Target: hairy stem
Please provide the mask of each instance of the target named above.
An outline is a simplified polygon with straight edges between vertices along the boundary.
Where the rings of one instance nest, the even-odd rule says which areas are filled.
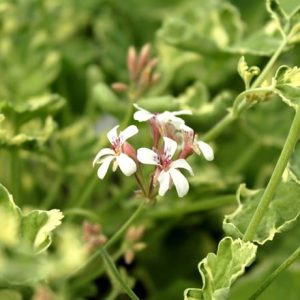
[[[259,226],[262,219],[268,208],[269,204],[273,197],[275,193],[277,187],[281,180],[282,175],[295,146],[295,145],[298,140],[300,132],[300,109],[297,110],[288,135],[281,153],[267,186],[261,199],[251,220],[245,233],[244,238],[245,241],[252,240]]]
[[[252,300],[257,299],[259,295],[261,295],[268,286],[285,270],[297,259],[300,257],[300,247],[298,247],[279,267],[269,275],[266,279],[259,287],[249,298],[248,300]]]
[[[139,300],[139,298],[123,279],[112,259],[109,255],[104,247],[101,247],[99,251],[103,259],[108,271],[109,271],[112,277],[120,286],[129,297],[133,300]]]
[[[141,203],[130,217],[122,226],[107,242],[102,248],[106,249],[118,241],[130,226],[138,217],[141,213],[142,212],[145,205],[145,201],[141,202]],[[88,265],[92,264],[101,254],[101,249],[97,251],[85,262],[85,263],[76,270],[72,275],[73,276],[80,272],[82,270]]]

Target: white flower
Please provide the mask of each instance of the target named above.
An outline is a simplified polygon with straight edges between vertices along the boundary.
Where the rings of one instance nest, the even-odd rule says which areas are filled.
[[[193,113],[192,112],[188,110],[184,110],[172,112],[166,111],[162,113],[159,113],[155,114],[148,111],[142,108],[136,104],[134,104],[134,106],[137,110],[139,110],[134,113],[134,119],[140,122],[148,121],[154,118],[158,123],[162,124],[171,123],[176,129],[180,129],[180,126],[184,124],[185,122],[184,120],[176,116],[181,115],[190,115]]]
[[[113,163],[113,171],[115,171],[119,166],[124,175],[129,176],[136,172],[137,167],[135,161],[127,155],[128,154],[123,153],[123,149],[122,147],[126,140],[131,137],[138,133],[137,126],[131,125],[122,131],[121,131],[119,135],[117,134],[117,130],[119,126],[116,126],[107,133],[108,140],[109,140],[112,146],[111,148],[104,148],[99,151],[96,156],[93,162],[93,166],[96,164],[101,164],[98,170],[97,174],[100,179],[103,179],[107,172],[109,166],[112,161]]]
[[[210,145],[200,140],[197,140],[197,135],[195,135],[194,130],[188,126],[184,124],[180,126],[180,127],[183,132],[184,138],[184,146],[183,153],[185,150],[187,154],[190,150],[198,154],[199,155],[202,153],[205,159],[211,162],[214,158],[214,154],[213,150]]]
[[[154,165],[158,166],[160,172],[157,179],[159,183],[159,195],[163,196],[170,188],[173,182],[179,197],[182,197],[186,195],[189,189],[189,185],[187,180],[178,169],[181,168],[188,170],[193,176],[193,172],[191,166],[187,163],[185,159],[179,159],[172,162],[172,158],[175,152],[177,147],[177,143],[173,140],[167,137],[163,137],[164,141],[164,149],[163,153],[159,154],[147,148],[142,148],[138,149],[137,153],[137,157],[140,162],[146,164]]]

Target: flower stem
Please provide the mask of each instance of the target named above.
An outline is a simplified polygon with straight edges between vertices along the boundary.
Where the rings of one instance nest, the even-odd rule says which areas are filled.
[[[300,134],[300,109],[297,109],[296,113],[286,140],[283,148],[270,179],[268,184],[261,199],[251,220],[245,233],[244,238],[245,241],[252,240],[265,213],[268,208],[269,204],[273,197],[275,193],[277,187],[281,180],[282,175],[295,146]]]
[[[133,300],[140,300],[139,298],[130,287],[129,287],[120,274],[112,259],[109,255],[104,247],[101,247],[100,250],[99,250],[102,257],[107,268],[111,275],[122,288],[127,295]]]
[[[291,265],[294,261],[300,257],[300,247],[298,247],[280,266],[267,277],[267,278],[259,287],[249,298],[248,300],[252,300],[257,299],[258,296],[263,293],[263,292],[279,275]]]
[[[130,217],[122,226],[107,242],[102,248],[106,249],[118,241],[124,233],[130,226],[138,217],[141,213],[142,212],[146,202],[145,201],[141,202],[141,203]],[[78,268],[72,275],[72,277],[76,274],[78,273],[88,265],[92,264],[93,261],[97,259],[100,254],[101,256],[101,249],[95,252],[94,252],[92,256],[86,261],[85,261],[83,265]]]
[[[142,212],[145,205],[145,201],[142,201],[136,210],[131,216],[123,225],[108,241],[104,246],[105,249],[109,247],[113,244],[120,239],[120,238],[130,226],[137,218],[141,213]]]
[[[219,122],[204,135],[203,140],[208,142],[214,139],[228,126],[234,121],[235,121],[240,114],[246,109],[247,109],[247,104],[243,98],[243,101],[240,101],[239,106],[236,110],[235,114],[234,115],[231,109],[228,114],[223,117]],[[276,51],[272,56],[262,72],[257,78],[253,84],[252,83],[251,89],[257,88],[266,78],[268,74],[272,68],[285,47],[287,43],[287,39],[284,39]]]

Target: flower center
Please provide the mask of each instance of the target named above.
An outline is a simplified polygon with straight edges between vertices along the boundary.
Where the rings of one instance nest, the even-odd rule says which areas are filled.
[[[115,137],[117,138],[114,138],[112,144],[112,148],[114,151],[116,155],[120,155],[122,151],[121,146],[122,146],[121,141],[119,137]]]
[[[162,168],[162,169],[167,170],[169,167],[172,161],[171,158],[170,154],[166,153],[163,153],[160,158],[160,164]]]

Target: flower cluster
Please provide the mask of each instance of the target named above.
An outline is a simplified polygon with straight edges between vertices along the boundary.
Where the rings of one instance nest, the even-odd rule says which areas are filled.
[[[193,171],[186,158],[195,153],[199,155],[202,154],[206,160],[211,161],[214,157],[213,149],[205,142],[198,140],[197,136],[192,128],[188,127],[183,119],[177,116],[192,113],[189,111],[182,111],[172,112],[166,111],[162,113],[152,113],[136,105],[134,106],[137,110],[134,114],[134,119],[140,122],[147,121],[150,125],[152,133],[152,149],[141,147],[137,151],[126,141],[131,137],[138,133],[138,127],[131,125],[119,133],[117,132],[118,126],[109,131],[107,135],[108,139],[111,144],[111,148],[105,148],[100,150],[97,154],[92,165],[100,164],[97,174],[100,179],[103,179],[107,172],[109,165],[113,162],[113,172],[119,167],[124,175],[129,176],[135,173],[138,183],[142,185],[139,172],[141,172],[140,164],[153,165],[155,169],[148,188],[141,187],[144,192],[148,190],[147,197],[152,198],[154,188],[159,184],[158,193],[161,197],[174,185],[179,197],[185,196],[190,188],[187,180],[180,170],[181,169],[187,170],[193,176]],[[179,144],[181,146],[178,152]],[[174,156],[177,152],[177,157]]]

